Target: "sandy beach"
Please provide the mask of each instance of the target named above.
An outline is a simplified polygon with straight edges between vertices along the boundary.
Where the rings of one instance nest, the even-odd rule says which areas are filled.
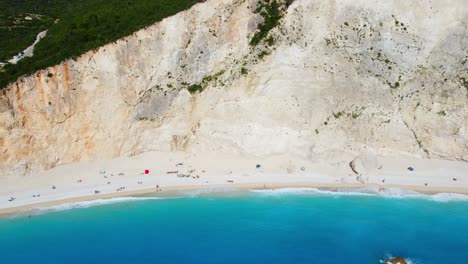
[[[427,160],[410,157],[397,159],[378,157],[379,169],[358,179],[358,175],[349,166],[349,158],[342,156],[326,160],[310,160],[287,156],[272,156],[268,158],[262,158],[228,155],[216,153],[150,152],[129,158],[78,163],[56,167],[50,170],[25,176],[10,176],[0,177],[0,214],[10,214],[65,203],[158,193],[162,195],[170,191],[218,188],[247,189],[267,189],[300,187],[323,188],[350,188],[369,187],[381,190],[392,188],[415,191],[423,193],[453,193],[468,194],[468,164],[464,162],[439,160]]]

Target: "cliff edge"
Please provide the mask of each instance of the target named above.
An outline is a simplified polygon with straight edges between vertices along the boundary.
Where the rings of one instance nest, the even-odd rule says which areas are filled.
[[[277,4],[256,0],[209,0],[127,37],[71,60],[20,79],[0,93],[0,174],[25,173],[83,160],[104,159],[133,155],[149,151],[210,151],[265,156],[287,153],[311,159],[319,159],[343,153],[354,155],[368,150],[386,156],[408,155],[421,157],[468,161],[468,83],[467,44],[468,2],[461,0],[440,1],[400,0],[387,1],[341,0],[329,1],[307,0],[281,0]]]

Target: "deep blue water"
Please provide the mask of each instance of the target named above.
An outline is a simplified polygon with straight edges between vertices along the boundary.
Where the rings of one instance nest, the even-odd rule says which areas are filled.
[[[36,215],[0,219],[0,263],[225,263],[379,263],[379,259],[389,255],[400,255],[412,259],[414,263],[435,264],[468,263],[468,201],[437,202],[426,199],[399,199],[374,196],[343,196],[290,194],[272,195],[244,193],[238,195],[219,197],[196,197],[134,201],[52,212]]]

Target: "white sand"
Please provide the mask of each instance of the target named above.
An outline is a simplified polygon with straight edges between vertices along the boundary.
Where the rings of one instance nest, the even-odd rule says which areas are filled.
[[[393,187],[431,193],[461,193],[468,194],[468,163],[464,162],[436,160],[378,158],[382,167],[372,175],[368,176],[368,182],[364,184],[356,180],[356,176],[350,168],[346,160],[329,162],[294,159],[288,156],[277,156],[266,158],[245,157],[210,153],[199,154],[176,152],[151,152],[134,157],[103,161],[96,161],[62,166],[40,173],[24,176],[16,176],[0,177],[0,214],[27,210],[38,207],[69,202],[134,195],[155,192],[158,184],[163,191],[212,187],[226,187],[255,189],[260,188],[303,187],[369,187],[388,188]],[[180,178],[175,174],[167,174],[167,171],[176,171],[180,174],[191,174],[190,178]],[[145,169],[151,170],[149,175],[143,175]],[[7,201],[11,196],[17,198],[12,202]],[[175,166],[179,162],[184,162],[183,166]],[[414,168],[412,172],[406,169],[410,166]],[[116,191],[121,187],[125,187],[124,191]],[[94,194],[95,190],[101,191],[99,195]],[[255,164],[261,164],[261,168],[257,169]],[[55,191],[51,186],[56,186]],[[123,177],[118,175],[124,173]],[[194,179],[197,174],[199,178]]]

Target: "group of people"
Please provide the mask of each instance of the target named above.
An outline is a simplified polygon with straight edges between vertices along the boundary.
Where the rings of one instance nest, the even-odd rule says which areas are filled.
[[[106,171],[104,170],[102,170],[98,173],[102,175],[103,175],[104,178],[108,178],[108,175]],[[118,188],[117,187],[116,192],[120,192],[125,190],[127,188],[124,186],[122,186]],[[125,176],[125,173],[121,172],[115,175],[113,173],[109,175],[111,176]],[[157,192],[161,191],[159,185],[156,185],[156,190]],[[99,190],[95,190],[94,192],[95,194],[99,194],[102,192]],[[138,181],[137,184],[142,185],[143,183],[143,181]],[[182,166],[183,164],[184,163],[179,163],[175,165],[178,166]],[[171,173],[176,173],[179,171],[176,171],[172,172],[168,172],[168,174]],[[109,185],[112,183],[109,181],[106,183]],[[146,169],[145,172],[147,171]],[[143,172],[142,174],[144,174]]]
[[[201,177],[198,175],[193,176],[189,174],[177,174],[177,177],[180,178],[190,178],[190,177],[194,179],[198,179]]]
[[[15,197],[11,197],[7,200],[10,202],[12,202],[16,200],[16,198]],[[40,194],[33,194],[32,197],[37,198],[41,196]]]
[[[117,192],[125,190],[127,188],[124,186],[122,187],[120,187],[116,189]]]
[[[189,178],[198,179],[201,177],[198,175],[192,176],[192,174],[196,171],[193,169],[189,171],[188,172],[187,174],[179,173],[177,172],[179,171],[172,171],[168,172],[168,174],[171,173],[178,173],[177,176],[179,178]],[[183,165],[183,163],[179,163],[175,166],[179,166]]]
[[[116,189],[117,192],[123,191],[127,188],[124,186],[122,186]],[[106,171],[100,171],[100,174],[104,176],[104,178],[108,178],[108,176],[106,176]],[[11,197],[7,200],[10,202],[12,202],[16,200],[16,198],[15,197]],[[159,185],[156,185],[156,191],[158,192],[162,191]],[[42,196],[39,194],[33,194],[32,197],[37,198]],[[101,191],[99,190],[94,190],[94,194],[101,194]],[[125,173],[122,172],[117,174],[119,176],[125,176]],[[58,188],[54,185],[53,184],[50,188],[54,190]],[[77,183],[83,183],[83,180],[78,178]],[[136,182],[140,185],[144,183],[141,181]],[[108,181],[107,184],[110,185],[111,183],[112,182]],[[198,174],[195,178],[199,178]],[[114,176],[114,174],[111,174],[111,176]],[[187,176],[190,177],[190,175]]]

